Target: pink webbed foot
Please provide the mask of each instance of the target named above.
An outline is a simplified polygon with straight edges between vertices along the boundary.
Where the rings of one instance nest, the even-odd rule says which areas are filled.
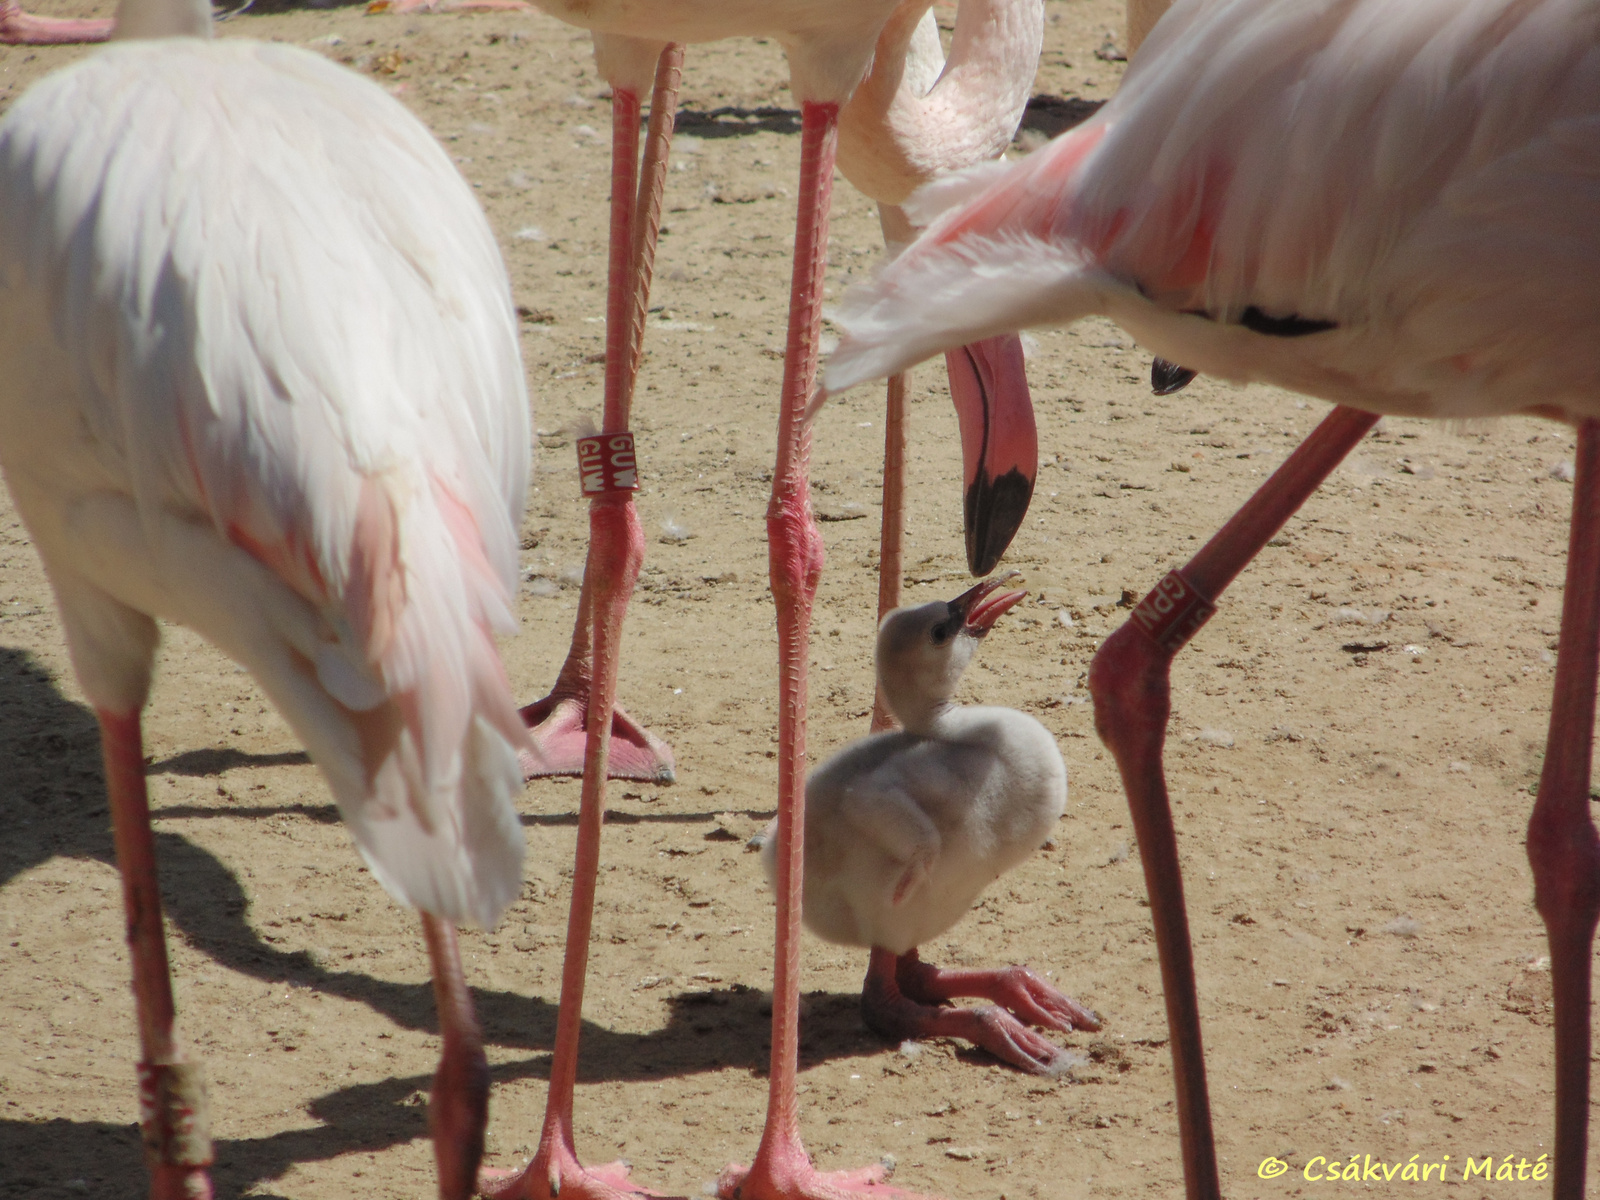
[[[1101,1027],[1100,1016],[1054,988],[1029,967],[1019,964],[987,970],[948,970],[921,962],[914,950],[898,959],[896,975],[901,992],[909,999],[926,1005],[940,1005],[960,997],[989,999],[1028,1025],[1065,1032],[1080,1030],[1098,1031]]]
[[[545,761],[541,764],[525,754],[521,757],[525,778],[561,775],[582,776],[586,742],[587,705],[585,698],[554,693],[519,710],[543,752]],[[607,776],[612,779],[670,784],[675,781],[675,760],[670,746],[619,708],[613,709]]]
[[[993,971],[941,971],[920,962],[913,953],[900,957],[875,947],[863,989],[861,1014],[870,1028],[893,1041],[945,1036],[969,1041],[1007,1063],[1031,1074],[1056,1075],[1071,1065],[1065,1050],[1028,1027],[1028,1022],[1064,1032],[1077,1028],[1099,1029],[1100,1019],[1046,984],[1025,966]],[[987,998],[997,1003],[977,1008],[948,1006],[949,999],[959,996]]]
[[[0,0],[0,45],[47,45],[95,43],[106,41],[112,30],[113,22],[109,19],[67,19],[38,16],[24,12],[13,0]]]
[[[732,1163],[719,1174],[716,1193],[724,1200],[857,1200],[861,1197],[879,1197],[885,1200],[926,1200],[920,1195],[886,1184],[893,1168],[889,1162],[851,1170],[818,1172],[802,1148],[796,1143],[782,1151],[761,1155],[751,1168]]]
[[[631,1183],[629,1165],[621,1161],[592,1167],[580,1163],[574,1152],[558,1139],[552,1139],[523,1171],[481,1170],[478,1177],[478,1193],[489,1200],[552,1200],[559,1195],[564,1200],[628,1200],[632,1197],[664,1198],[662,1194]]]
[[[1063,1048],[1030,1029],[1010,1013],[994,1004],[977,1008],[920,1005],[901,997],[894,1003],[871,998],[870,991],[863,996],[862,1014],[868,1026],[892,1041],[938,1037],[958,1038],[975,1044],[1001,1060],[1030,1074],[1051,1075],[1062,1073],[1070,1063]]]

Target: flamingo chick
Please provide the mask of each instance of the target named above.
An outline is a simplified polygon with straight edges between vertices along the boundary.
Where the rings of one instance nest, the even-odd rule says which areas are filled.
[[[512,630],[519,526],[529,466],[529,416],[508,279],[484,213],[440,146],[415,117],[370,81],[303,49],[237,40],[211,43],[206,0],[122,0],[117,33],[155,39],[123,41],[40,81],[0,120],[0,467],[52,583],[77,677],[99,719],[119,870],[123,881],[140,1042],[141,1124],[156,1200],[210,1196],[203,1081],[176,1033],[140,736],[161,619],[193,628],[248,669],[309,750],[373,874],[399,900],[422,910],[445,1043],[430,1110],[442,1196],[463,1200],[473,1191],[487,1115],[488,1070],[456,946],[455,921],[492,925],[520,888],[524,837],[513,802],[524,786],[517,752],[529,748],[492,635]]]
[[[880,625],[876,648],[878,685],[902,730],[872,735],[851,744],[818,767],[807,779],[803,919],[810,931],[831,942],[872,948],[861,1008],[868,1025],[891,1039],[936,1036],[963,1037],[1027,1072],[1051,1074],[1065,1062],[1061,1048],[1026,1027],[1099,1029],[1099,1019],[1022,966],[986,971],[943,971],[920,962],[916,948],[959,923],[986,887],[1043,845],[1065,808],[1067,772],[1054,738],[1037,720],[1012,708],[953,705],[952,695],[978,646],[998,618],[1026,596],[991,579],[948,601],[896,609]],[[762,854],[769,881],[776,877],[775,839],[770,830]],[[983,997],[996,1003],[978,1009],[946,1006],[954,997]]]

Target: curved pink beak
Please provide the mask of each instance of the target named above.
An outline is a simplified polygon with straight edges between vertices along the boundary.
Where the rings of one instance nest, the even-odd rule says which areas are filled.
[[[1002,590],[1005,580],[1016,575],[1014,571],[1005,577],[987,579],[949,602],[949,607],[962,618],[962,633],[980,638],[986,635],[997,619],[1027,596],[1027,592],[1022,590]]]
[[[1022,523],[1031,500],[1038,464],[1037,430],[1027,381],[1020,336],[1013,334],[986,339],[946,353],[947,371],[962,440],[965,479],[964,520],[969,572],[984,576],[995,567]]]

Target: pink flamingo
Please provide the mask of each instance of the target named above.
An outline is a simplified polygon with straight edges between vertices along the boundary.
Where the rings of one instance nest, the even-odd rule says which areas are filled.
[[[904,0],[879,36],[872,66],[840,116],[839,170],[852,184],[879,204],[880,220],[892,255],[916,235],[901,205],[917,187],[941,176],[999,156],[1010,143],[1025,110],[1042,45],[1043,9],[1029,0],[967,0],[959,6],[950,59],[946,62],[930,0]],[[980,577],[992,570],[1014,535],[1028,507],[1037,466],[1037,434],[1019,337],[1004,334],[946,354],[947,378],[963,435],[966,538],[969,570]],[[879,575],[879,620],[901,604],[906,377],[902,372],[888,379]],[[872,730],[888,729],[893,722],[881,690],[875,699]]]
[[[497,1196],[618,1196],[634,1191],[621,1165],[588,1169],[578,1160],[571,1133],[578,1043],[616,689],[617,654],[626,603],[642,562],[643,536],[634,504],[629,411],[647,278],[642,256],[654,237],[649,188],[664,166],[669,113],[660,109],[681,43],[737,36],[773,36],[787,49],[793,90],[802,105],[801,168],[794,267],[772,498],[768,512],[769,557],[779,636],[779,896],[769,1108],[763,1139],[751,1168],[729,1168],[721,1186],[750,1200],[882,1191],[883,1167],[825,1174],[816,1172],[800,1143],[796,1098],[801,840],[794,835],[802,818],[807,654],[810,612],[824,557],[808,496],[809,433],[804,411],[814,385],[820,335],[822,279],[839,112],[869,66],[877,34],[893,9],[892,0],[775,5],[755,0],[658,4],[627,0],[543,0],[545,11],[594,32],[601,71],[614,84],[613,169],[605,404],[591,501],[590,544],[578,631],[568,666],[585,651],[587,683],[586,736],[577,857],[547,1111],[538,1151],[525,1171],[509,1179],[485,1179],[485,1192]],[[660,147],[659,164],[636,169],[639,101],[651,62],[657,63],[650,144]],[[582,645],[584,630],[592,631],[592,649]]]
[[[885,231],[893,247],[909,241],[912,229],[896,205],[922,182],[1000,153],[1010,141],[1025,107],[1042,37],[1042,8],[1033,0],[971,0],[961,7],[951,61],[945,65],[928,0],[904,0],[880,36],[870,70],[840,115],[838,165],[841,173],[884,206]],[[626,420],[637,375],[682,55],[682,48],[594,28],[596,64],[613,91],[613,263],[609,303],[607,388]],[[1037,445],[1019,340],[1005,336],[952,352],[947,362],[966,455],[965,515],[970,570],[983,575],[995,566],[1026,512],[1037,467]],[[595,662],[591,575],[587,569],[571,646],[551,693],[524,708],[524,719],[538,732],[546,763],[531,774],[581,774]],[[880,577],[880,613],[898,604],[903,520],[904,380],[892,380],[886,424],[885,508]],[[607,768],[609,777],[669,782],[676,776],[671,747],[614,705]],[[638,116],[655,78],[642,167],[639,163]],[[425,0],[390,0],[394,12],[425,6]],[[571,21],[571,5],[542,4],[542,8]],[[1012,391],[1021,397],[997,402],[993,394]],[[880,701],[874,720],[888,719]]]
[[[98,717],[126,912],[140,1040],[141,1123],[156,1200],[210,1197],[203,1076],[176,1034],[141,748],[141,720],[162,618],[191,626],[247,667],[310,750],[374,876],[399,900],[422,910],[444,1042],[430,1112],[442,1197],[465,1200],[475,1185],[487,1113],[488,1069],[457,949],[455,921],[492,925],[520,888],[524,835],[512,801],[524,786],[517,752],[530,746],[491,636],[512,629],[519,525],[528,473],[529,415],[508,280],[489,226],[472,193],[423,124],[374,84],[305,50],[238,40],[210,42],[207,0],[123,0],[119,32],[143,34],[47,77],[14,103],[0,130],[0,468],[51,578],[76,674]]]
[[[1149,888],[1167,998],[1189,1196],[1219,1196],[1186,915],[1162,763],[1172,656],[1206,620],[1225,586],[1383,413],[1450,418],[1524,412],[1579,426],[1572,533],[1547,755],[1527,834],[1537,903],[1549,935],[1556,1016],[1555,1196],[1583,1196],[1589,1099],[1591,950],[1600,904],[1600,840],[1587,812],[1600,619],[1600,245],[1600,10],[1581,0],[1419,0],[1400,6],[1381,0],[1181,0],[1151,34],[1114,97],[1094,119],[1013,168],[947,185],[930,203],[964,198],[859,296],[825,380],[830,391],[897,370],[941,348],[1009,329],[1101,313],[1119,321],[1159,355],[1232,380],[1266,380],[1340,404],[1250,501],[1185,567],[1168,575],[1099,651],[1091,675],[1099,733],[1116,756],[1129,797]]]

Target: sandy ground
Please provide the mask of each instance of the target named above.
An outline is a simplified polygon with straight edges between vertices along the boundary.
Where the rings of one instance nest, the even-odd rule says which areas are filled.
[[[1542,749],[1563,576],[1571,435],[1527,419],[1464,431],[1389,419],[1247,572],[1177,666],[1170,769],[1190,898],[1224,1183],[1233,1197],[1315,1194],[1301,1170],[1315,1156],[1427,1163],[1545,1152],[1551,1127],[1548,976],[1522,840]],[[612,786],[577,1110],[579,1151],[596,1161],[626,1156],[642,1183],[690,1195],[755,1148],[764,1106],[772,902],[745,840],[773,814],[775,668],[763,525],[787,285],[798,123],[778,46],[750,42],[691,48],[636,425],[647,482],[639,501],[651,540],[622,663],[624,702],[677,747],[675,787]],[[1093,731],[1083,677],[1098,643],[1127,616],[1120,604],[1188,555],[1319,419],[1326,406],[1267,389],[1232,390],[1203,380],[1171,400],[1147,394],[1148,357],[1108,323],[1037,333],[1030,362],[1045,458],[1033,511],[1008,558],[1034,591],[984,645],[963,694],[1032,711],[1058,735],[1073,781],[1059,834],[926,955],[955,965],[1027,961],[1107,1016],[1103,1033],[1066,1037],[1083,1062],[1062,1080],[1031,1079],[953,1043],[897,1051],[863,1028],[856,1005],[864,954],[808,941],[801,1114],[808,1147],[829,1168],[896,1156],[902,1186],[960,1197],[1176,1195],[1180,1168],[1157,965],[1127,808]],[[437,1046],[417,920],[391,902],[357,861],[318,775],[247,676],[184,629],[171,629],[145,730],[181,1023],[212,1078],[219,1196],[428,1197],[434,1190],[423,1103]],[[239,16],[221,34],[296,41],[374,75],[444,138],[498,229],[527,320],[523,345],[539,431],[539,473],[528,508],[521,635],[504,647],[512,680],[531,699],[553,680],[574,614],[587,518],[574,486],[571,428],[599,410],[608,112],[584,35],[538,15],[375,17],[347,8]],[[0,1196],[140,1196],[143,1187],[134,1114],[135,1037],[95,727],[75,688],[45,579],[9,504],[0,513],[0,823]],[[529,1155],[543,1110],[567,900],[577,784],[532,784],[522,803],[531,849],[524,893],[496,931],[463,935],[494,1072],[489,1158],[506,1167]],[[870,700],[882,399],[864,387],[827,409],[816,433],[815,480],[829,558],[814,625],[812,744],[819,755],[864,732]],[[947,598],[963,587],[955,423],[938,370],[915,376],[907,598]],[[1122,65],[1095,56],[1121,20],[1111,0],[1049,0],[1047,47],[1024,143],[1112,92]],[[841,184],[831,240],[830,294],[872,268],[880,244],[873,207]],[[0,105],[82,49],[0,50]],[[1455,1196],[1537,1195],[1539,1185],[1473,1181]],[[1293,1168],[1275,1181],[1256,1175],[1268,1155]]]

